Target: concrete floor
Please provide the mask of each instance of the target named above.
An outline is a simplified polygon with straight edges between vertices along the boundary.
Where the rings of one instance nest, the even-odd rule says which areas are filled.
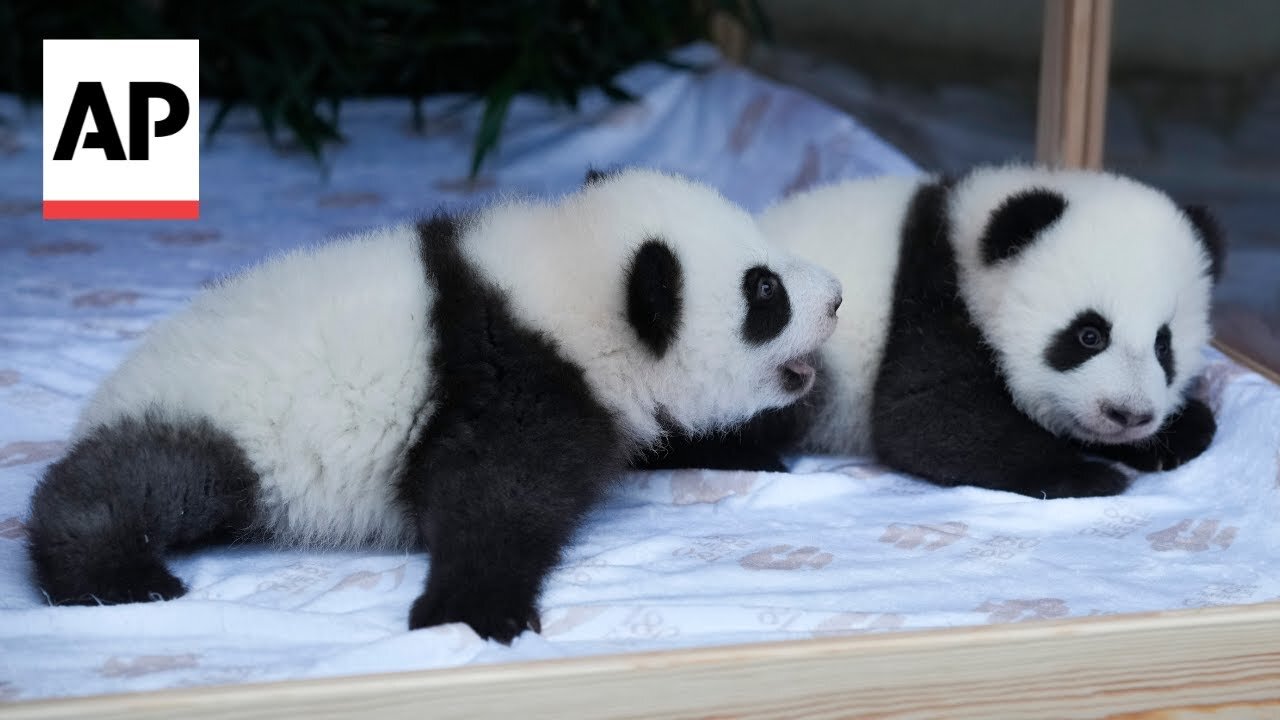
[[[1223,224],[1230,244],[1226,273],[1216,292],[1214,320],[1217,337],[1280,372],[1280,162],[1280,74],[1252,84],[1243,102],[1234,90],[1205,82],[1171,85],[1169,79],[1128,74],[1114,82],[1109,94],[1105,162],[1108,168],[1135,176],[1168,191],[1181,201],[1207,204]],[[881,64],[866,70],[836,53],[776,45],[753,47],[747,63],[767,76],[803,88],[858,118],[925,168],[955,172],[978,162],[1034,159],[1036,73],[1034,65],[1011,66],[1007,73],[976,83],[951,78],[929,85],[897,78]]]

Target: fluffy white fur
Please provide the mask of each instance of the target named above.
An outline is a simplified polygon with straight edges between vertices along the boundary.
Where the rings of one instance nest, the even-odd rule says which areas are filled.
[[[1018,165],[977,169],[954,188],[949,208],[962,297],[996,355],[1019,408],[1049,430],[1095,442],[1128,443],[1154,432],[1169,414],[1180,408],[1188,382],[1201,370],[1201,348],[1209,340],[1210,260],[1186,216],[1166,195],[1127,178],[1099,172],[1050,170]],[[758,220],[763,230],[803,256],[829,268],[851,289],[842,307],[840,324],[822,354],[833,382],[805,446],[814,452],[861,453],[870,452],[870,405],[890,316],[905,211],[917,186],[934,178],[921,176],[848,181],[795,195],[766,210]],[[988,268],[981,263],[978,242],[993,212],[1011,195],[1037,186],[1059,192],[1067,201],[1066,213],[1014,259]],[[1094,308],[1113,322],[1110,348],[1084,365],[1064,374],[1045,364],[1044,351],[1054,334],[1083,309]],[[1099,411],[1103,402],[1150,409],[1156,418],[1146,426],[1120,431]],[[1176,375],[1169,386],[1151,348],[1158,328],[1166,322],[1171,329]]]
[[[394,504],[394,482],[407,450],[430,416],[434,388],[429,361],[435,340],[428,323],[436,289],[425,280],[415,228],[405,225],[278,257],[199,295],[188,309],[156,325],[133,354],[102,385],[79,420],[77,438],[96,425],[149,410],[175,416],[204,415],[234,437],[261,478],[261,503],[282,541],[409,545],[414,533]],[[836,324],[828,309],[841,290],[833,276],[768,243],[750,215],[705,186],[651,171],[631,170],[594,182],[556,202],[508,201],[481,212],[462,223],[462,251],[486,279],[507,294],[519,322],[552,338],[566,357],[581,366],[596,397],[622,419],[624,431],[639,443],[654,442],[662,432],[655,417],[659,408],[685,429],[701,431],[736,423],[761,410],[795,400],[781,385],[779,365],[815,351]],[[638,339],[626,319],[625,271],[638,245],[650,238],[663,238],[678,257],[684,274],[682,323],[673,345],[659,360]],[[739,334],[746,311],[741,285],[746,268],[767,263],[782,279],[790,294],[793,321],[779,337],[757,348],[746,345]]]
[[[890,176],[871,180],[849,180],[794,195],[765,210],[758,219],[761,229],[799,254],[833,270],[848,289],[840,309],[840,321],[822,354],[828,375],[826,395],[839,401],[821,403],[807,439],[812,450],[850,454],[869,452],[872,393],[890,319],[894,283],[899,261],[899,236],[908,205],[921,180],[915,177]]]

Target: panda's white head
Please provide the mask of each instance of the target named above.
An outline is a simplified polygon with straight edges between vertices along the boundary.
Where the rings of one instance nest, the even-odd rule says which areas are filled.
[[[1017,406],[1050,431],[1092,443],[1132,443],[1148,438],[1182,405],[1188,384],[1202,367],[1202,347],[1210,340],[1210,292],[1221,271],[1223,244],[1216,225],[1203,209],[1180,207],[1166,195],[1130,179],[1104,173],[1009,167],[975,171],[956,186],[950,206],[961,274],[960,289],[1001,368]]]
[[[605,174],[592,173],[582,188],[566,201],[580,222],[589,223],[592,242],[620,249],[619,276],[598,286],[603,302],[616,322],[600,343],[617,347],[599,347],[596,381],[612,394],[624,396],[621,406],[641,407],[650,414],[648,432],[660,427],[698,432],[734,425],[763,410],[793,403],[812,388],[815,372],[811,357],[834,330],[842,287],[833,275],[769,242],[748,213],[707,186],[653,170],[626,169]]]

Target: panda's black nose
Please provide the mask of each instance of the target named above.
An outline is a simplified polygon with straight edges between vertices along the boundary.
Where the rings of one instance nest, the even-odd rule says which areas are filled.
[[[830,315],[834,317],[842,303],[842,296],[838,296],[830,303]]]
[[[1154,414],[1149,411],[1136,411],[1131,408],[1105,403],[1102,406],[1103,414],[1110,420],[1124,428],[1137,427],[1151,422],[1154,418]]]

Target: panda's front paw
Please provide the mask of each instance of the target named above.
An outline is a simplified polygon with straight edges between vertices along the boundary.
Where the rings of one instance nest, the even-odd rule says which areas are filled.
[[[1197,399],[1190,399],[1177,416],[1173,417],[1156,435],[1154,446],[1157,452],[1162,470],[1170,470],[1186,463],[1202,454],[1210,445],[1216,433],[1216,421],[1210,408],[1203,402]]]
[[[447,593],[430,590],[417,598],[410,612],[409,623],[410,630],[457,622],[467,623],[482,639],[492,639],[508,645],[526,629],[541,632],[539,613],[531,600],[519,600],[514,593]]]
[[[1089,460],[1082,461],[1048,469],[1041,474],[1039,482],[1030,486],[1039,492],[1024,493],[1046,499],[1094,497],[1117,495],[1125,491],[1131,482],[1127,476],[1109,463]]]

